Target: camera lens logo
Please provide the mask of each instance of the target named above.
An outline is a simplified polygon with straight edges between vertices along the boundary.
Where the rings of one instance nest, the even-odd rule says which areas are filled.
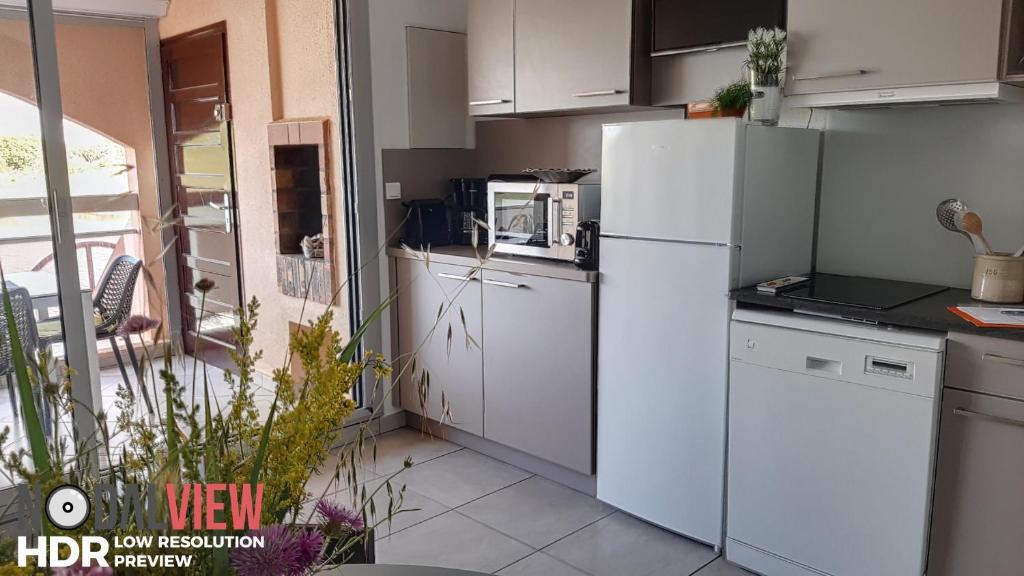
[[[46,500],[46,515],[50,522],[56,527],[63,530],[73,530],[82,526],[88,518],[91,510],[91,504],[86,494],[81,488],[71,485],[63,485],[51,491]]]

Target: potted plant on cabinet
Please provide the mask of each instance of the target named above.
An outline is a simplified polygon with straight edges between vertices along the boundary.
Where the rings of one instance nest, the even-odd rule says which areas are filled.
[[[778,124],[782,97],[782,86],[787,46],[787,32],[778,28],[769,29],[759,28],[750,31],[748,37],[748,58],[746,65],[750,74],[750,85],[752,96],[750,107],[750,121],[760,124],[773,125]]]
[[[743,117],[751,100],[751,91],[749,82],[745,80],[740,80],[717,90],[713,99],[714,111],[713,116],[720,117]]]

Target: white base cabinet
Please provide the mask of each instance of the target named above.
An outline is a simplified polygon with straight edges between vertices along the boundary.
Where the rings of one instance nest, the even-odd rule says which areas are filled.
[[[484,437],[588,475],[593,473],[594,463],[594,372],[593,361],[594,339],[594,285],[589,283],[521,275],[485,270],[483,274],[484,360]]]
[[[432,263],[428,269],[420,260],[397,258],[398,353],[402,408],[409,411],[588,476],[594,474],[596,289],[595,283]],[[429,386],[421,383],[423,369],[429,373]],[[467,331],[476,344],[466,343]],[[409,365],[415,357],[415,371]]]
[[[481,286],[479,280],[471,275],[473,268],[434,263],[428,268],[419,260],[397,259],[398,313],[398,340],[399,350],[397,370],[403,375],[400,381],[401,405],[405,410],[477,435],[483,435],[483,362],[481,348],[465,345],[466,332],[479,342],[482,330],[481,311]],[[420,383],[424,370],[429,374],[429,382]],[[409,365],[415,357],[415,371]],[[449,345],[449,326],[452,332]],[[465,329],[461,318],[465,315]]]
[[[1020,574],[1024,563],[1024,450],[1024,343],[951,333],[949,337],[946,376],[940,427],[928,576],[942,576]]]

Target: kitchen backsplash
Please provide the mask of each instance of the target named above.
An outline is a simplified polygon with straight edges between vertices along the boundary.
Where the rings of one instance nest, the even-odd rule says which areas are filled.
[[[1015,251],[1024,240],[1024,105],[982,105],[819,112],[813,124],[826,126],[821,191],[818,248],[818,271],[862,275],[970,287],[973,251],[967,240],[938,226],[934,209],[942,199],[958,197],[983,216],[985,232],[996,250]]]
[[[677,109],[617,114],[567,116],[563,117],[486,121],[477,123],[477,168],[482,174],[503,173],[514,173],[526,168],[601,168],[601,150],[602,124],[626,121],[660,120],[681,117],[682,111]],[[600,174],[596,173],[580,181],[584,183],[600,182]]]

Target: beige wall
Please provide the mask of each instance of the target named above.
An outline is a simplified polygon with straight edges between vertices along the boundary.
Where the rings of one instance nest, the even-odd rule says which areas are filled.
[[[257,297],[262,304],[262,315],[255,345],[266,352],[260,368],[263,372],[282,365],[286,357],[290,321],[297,321],[301,317],[303,300],[279,294],[276,279],[276,249],[267,124],[276,120],[315,117],[329,117],[332,135],[330,168],[334,203],[336,274],[340,284],[346,277],[341,158],[338,148],[339,109],[332,0],[173,0],[166,17],[160,20],[160,36],[166,38],[221,21],[226,22],[230,92],[235,146],[235,171],[239,214],[244,291],[246,298]],[[335,326],[344,334],[348,333],[347,294],[342,289],[335,312]],[[306,305],[306,320],[323,311],[324,307],[311,302]]]
[[[159,217],[144,31],[141,27],[76,22],[57,23],[58,58],[65,116],[131,148],[134,153],[134,174],[131,180],[137,182],[141,215],[145,218]],[[0,19],[0,54],[4,55],[4,63],[0,68],[0,89],[30,101],[35,101],[35,88],[27,24],[22,20]],[[160,252],[160,238],[143,226],[143,244],[146,262],[154,259]],[[157,304],[162,301],[162,291],[150,290],[151,315],[162,315]],[[159,265],[150,266],[158,287],[163,287],[163,268]]]

